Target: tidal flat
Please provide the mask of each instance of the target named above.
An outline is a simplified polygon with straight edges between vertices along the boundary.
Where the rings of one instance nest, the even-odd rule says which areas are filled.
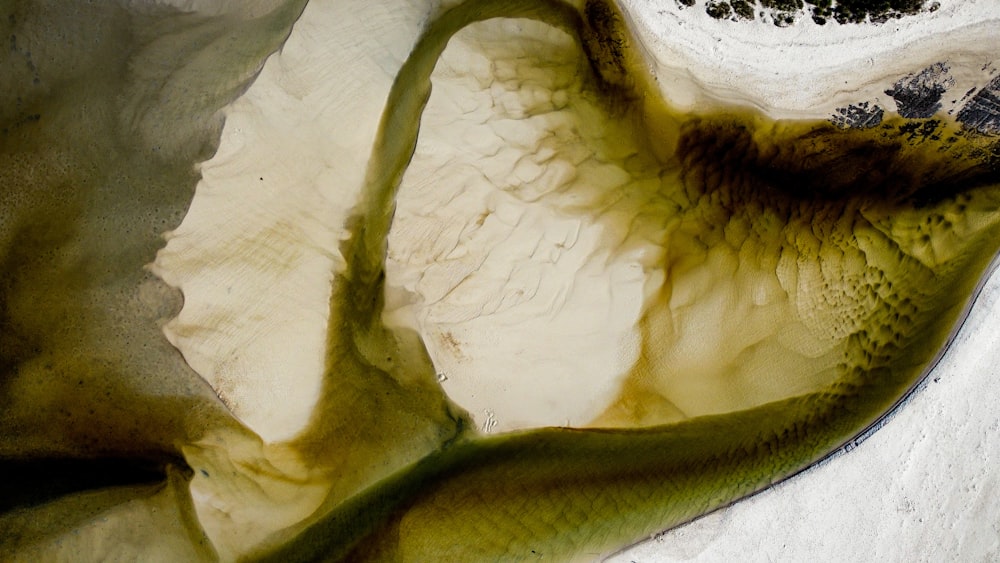
[[[957,112],[885,110],[875,119],[862,102],[824,119],[778,118],[752,105],[674,106],[621,8],[607,2],[471,1],[440,4],[262,3],[236,9],[223,3],[191,14],[163,6],[19,3],[4,15],[11,41],[4,68],[2,272],[0,334],[2,461],[6,468],[3,549],[26,561],[73,557],[214,560],[591,560],[742,498],[811,465],[876,424],[926,375],[962,319],[998,249],[1000,150],[990,117],[978,113],[996,93],[993,77],[984,70]],[[922,77],[918,68],[886,85],[890,94]],[[324,57],[301,47],[319,41]],[[928,89],[952,80],[946,71]]]

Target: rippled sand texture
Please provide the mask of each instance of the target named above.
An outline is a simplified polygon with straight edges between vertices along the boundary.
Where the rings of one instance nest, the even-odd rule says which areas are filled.
[[[23,560],[71,558],[357,560],[593,559],[765,487],[817,461],[879,419],[915,384],[941,351],[997,249],[1000,194],[997,140],[989,124],[945,112],[885,114],[863,123],[780,119],[749,107],[712,103],[678,109],[646,70],[650,61],[615,6],[599,2],[469,1],[439,6],[415,2],[384,7],[362,2],[198,6],[201,16],[167,9],[18,4],[3,16],[11,38],[3,85],[0,362],[3,372],[0,457],[6,468],[3,550]],[[991,80],[986,66],[962,80]]]

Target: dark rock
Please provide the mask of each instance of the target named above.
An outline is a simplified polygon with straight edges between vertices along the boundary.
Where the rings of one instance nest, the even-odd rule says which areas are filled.
[[[944,93],[953,83],[947,64],[937,63],[915,75],[909,75],[894,84],[892,88],[884,91],[895,100],[898,112],[903,118],[927,118],[933,116],[941,107],[941,99]]]
[[[965,126],[980,133],[993,134],[1000,133],[1000,76],[997,76],[986,86],[977,92],[962,108],[958,113],[957,120]]]
[[[830,121],[834,124],[841,128],[862,129],[872,128],[881,124],[884,114],[884,110],[877,105],[862,102],[860,103],[837,109],[836,114],[831,117]]]

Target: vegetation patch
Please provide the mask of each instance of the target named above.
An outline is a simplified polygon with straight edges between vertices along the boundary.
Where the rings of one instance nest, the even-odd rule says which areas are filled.
[[[710,1],[706,7],[706,13],[710,16],[716,19],[721,19],[729,17],[732,13],[732,8],[728,2],[720,2]]]
[[[740,19],[744,19],[753,20],[754,18],[755,4],[747,0],[732,0],[731,4],[734,14]]]
[[[755,19],[756,14],[780,27],[784,27],[793,24],[803,15],[809,15],[814,23],[823,25],[832,20],[840,24],[883,23],[890,20],[927,11],[932,12],[939,8],[939,3],[935,2],[925,6],[924,0],[732,0],[726,1],[708,0],[705,5],[706,13],[716,19],[729,19],[734,21]],[[692,7],[698,0],[676,0],[681,7]]]

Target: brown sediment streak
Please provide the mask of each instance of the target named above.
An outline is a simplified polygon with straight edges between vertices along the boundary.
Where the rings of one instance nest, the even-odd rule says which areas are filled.
[[[359,369],[386,375],[400,394],[382,407],[405,404],[407,416],[438,432],[395,460],[412,464],[344,501],[331,502],[264,560],[518,560],[538,557],[591,558],[724,505],[805,468],[874,423],[914,385],[942,347],[996,249],[999,198],[995,143],[987,137],[969,134],[951,121],[887,119],[876,128],[846,131],[821,122],[778,122],[745,110],[701,116],[674,115],[652,90],[614,6],[591,0],[579,12],[559,2],[467,2],[439,16],[428,27],[394,82],[369,167],[367,190],[351,238],[343,248],[349,267],[331,299],[330,370],[347,354]],[[636,368],[626,377],[620,398],[596,421],[598,425],[645,426],[628,429],[544,429],[490,438],[471,437],[446,403],[404,400],[413,388],[433,399],[433,372],[423,359],[401,369],[398,337],[379,325],[386,236],[391,224],[395,194],[417,141],[417,121],[430,94],[430,72],[453,34],[474,22],[498,17],[535,19],[562,29],[578,41],[593,73],[582,81],[579,96],[600,100],[608,119],[631,123],[641,176],[665,179],[653,190],[678,211],[663,220],[664,283],[647,304],[641,325],[644,340]],[[695,366],[711,373],[693,384],[679,381],[674,362],[686,353],[684,323],[696,323],[703,301],[722,305],[720,363]],[[747,318],[757,310],[740,301],[763,280],[773,290],[774,315],[762,319],[784,322],[747,340]],[[697,291],[697,279],[715,288],[681,307],[679,291]],[[313,440],[317,457],[323,457],[324,440]],[[322,410],[313,428],[331,415]],[[419,340],[410,350],[423,355]]]

